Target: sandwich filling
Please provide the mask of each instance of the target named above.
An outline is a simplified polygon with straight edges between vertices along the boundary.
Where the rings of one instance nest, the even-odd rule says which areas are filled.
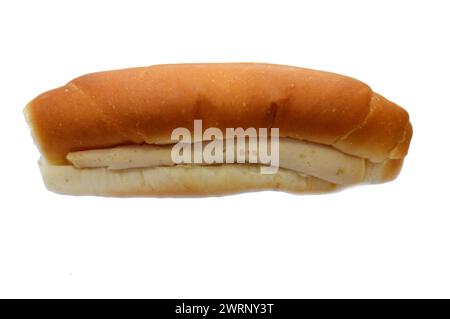
[[[367,171],[367,160],[346,154],[329,146],[286,138],[279,138],[279,167],[299,173],[312,176],[334,184],[349,185],[361,183],[366,179]],[[110,148],[72,152],[67,155],[67,160],[76,168],[105,168],[109,170],[123,170],[140,168],[163,167],[168,167],[180,165],[173,160],[172,151],[174,145],[127,145]],[[251,165],[249,161],[250,155],[248,141],[246,141],[244,159],[245,165]],[[223,148],[222,161],[215,163],[203,162],[195,165],[214,165],[225,163],[226,148]],[[235,163],[240,163],[236,158],[238,153],[234,151],[235,157]],[[266,164],[258,159],[259,166]],[[192,153],[195,148],[190,146]]]

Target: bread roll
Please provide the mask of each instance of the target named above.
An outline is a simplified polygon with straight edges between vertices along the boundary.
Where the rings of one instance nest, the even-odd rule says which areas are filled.
[[[360,183],[385,182],[396,177],[407,153],[412,134],[408,113],[402,108],[371,90],[369,86],[355,79],[331,73],[281,65],[249,63],[226,63],[222,64],[189,64],[159,65],[88,74],[75,79],[61,87],[41,94],[26,106],[25,113],[42,156],[41,169],[48,189],[67,194],[121,195],[217,195],[251,190],[276,189],[294,192],[320,192]],[[171,132],[181,126],[193,132],[194,119],[203,121],[203,128],[215,127],[225,132],[226,128],[278,128],[280,139],[280,170],[272,176],[255,174],[255,164],[176,165],[168,160],[167,152],[160,149],[172,147]]]

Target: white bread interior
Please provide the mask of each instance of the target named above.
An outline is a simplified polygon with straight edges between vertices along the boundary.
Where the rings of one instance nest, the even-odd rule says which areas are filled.
[[[67,159],[74,165],[53,165],[43,160],[39,161],[46,188],[57,193],[77,195],[127,196],[179,196],[202,195],[222,195],[246,191],[267,190],[281,190],[294,193],[320,193],[333,191],[350,185],[381,182],[395,178],[401,168],[402,160],[388,160],[381,163],[375,163],[340,152],[330,147],[313,143],[297,141],[290,139],[280,139],[280,167],[276,174],[261,174],[259,164],[209,164],[176,165],[172,162],[170,154],[172,145],[130,145],[107,149],[73,152],[68,154]]]
[[[46,187],[51,191],[62,194],[79,195],[124,196],[175,196],[224,195],[247,191],[274,190],[280,190],[295,193],[320,193],[333,191],[339,189],[337,185],[320,179],[295,172],[291,170],[281,169],[275,174],[261,175],[258,165],[242,164],[229,164],[205,166],[199,165],[178,165],[171,167],[164,166],[118,170],[110,170],[106,168],[90,168],[80,169],[70,165],[51,165],[41,160],[40,167]]]

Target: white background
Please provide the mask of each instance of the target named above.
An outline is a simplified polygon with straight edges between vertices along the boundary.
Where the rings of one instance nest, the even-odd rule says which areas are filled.
[[[0,55],[1,127],[0,297],[211,297],[308,297],[450,297],[449,117],[450,65],[449,35],[450,25],[448,1],[153,1],[41,1],[0,1]],[[41,92],[62,85],[71,79],[87,72],[153,64],[183,62],[221,62],[248,61],[287,64],[332,71],[356,77],[409,111],[414,128],[412,144],[401,175],[393,183],[353,188],[331,195],[301,196],[272,192],[251,193],[219,198],[185,199],[124,199],[62,196],[46,191],[37,166],[39,154],[33,143],[22,113],[25,104]]]

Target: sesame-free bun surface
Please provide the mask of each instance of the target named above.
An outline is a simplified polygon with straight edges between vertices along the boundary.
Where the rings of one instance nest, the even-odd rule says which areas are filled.
[[[191,64],[159,65],[95,73],[82,76],[71,81],[64,86],[41,94],[27,105],[25,112],[37,143],[46,161],[54,165],[67,165],[66,155],[70,152],[134,144],[158,144],[171,143],[170,137],[173,129],[183,126],[192,130],[195,118],[203,120],[203,128],[216,127],[221,129],[242,127],[269,128],[275,127],[280,129],[280,136],[332,146],[345,153],[377,162],[393,159],[401,160],[407,153],[412,131],[407,112],[396,104],[373,92],[369,86],[355,79],[331,73],[288,66],[251,63],[227,63],[223,64]]]

